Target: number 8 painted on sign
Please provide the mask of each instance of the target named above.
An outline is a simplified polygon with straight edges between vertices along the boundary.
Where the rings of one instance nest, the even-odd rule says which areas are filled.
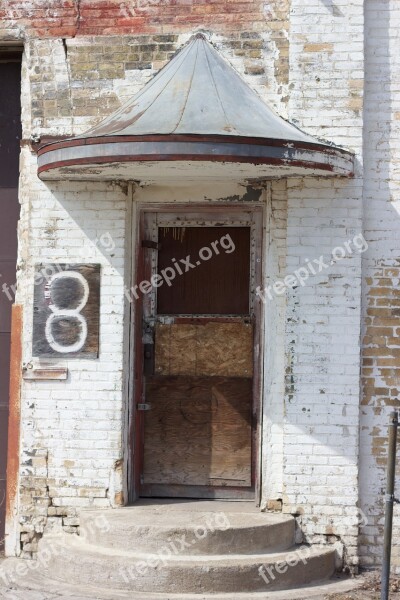
[[[89,297],[89,286],[87,281],[80,273],[73,271],[63,271],[53,275],[49,280],[48,284],[51,298],[51,288],[55,280],[65,278],[70,278],[78,280],[81,284],[83,288],[83,293],[81,301],[76,308],[72,309],[59,308],[56,304],[51,303],[48,308],[53,312],[48,318],[45,325],[45,334],[47,342],[53,350],[59,353],[71,353],[80,351],[86,342],[88,331],[86,318],[80,313],[86,305]],[[61,345],[55,340],[52,332],[52,328],[54,320],[61,317],[75,319],[81,324],[81,329],[78,341],[73,344],[67,345]]]

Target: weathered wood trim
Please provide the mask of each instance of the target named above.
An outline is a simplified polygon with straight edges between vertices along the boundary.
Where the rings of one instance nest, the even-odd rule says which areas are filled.
[[[99,342],[101,291],[101,265],[96,263],[40,263],[35,265],[35,281],[32,344],[32,353],[34,357],[60,358],[74,359],[73,358],[97,359],[99,355]],[[75,339],[69,340],[70,328],[74,328],[78,317],[82,320],[80,328],[84,338],[76,343]],[[58,294],[62,294],[64,309],[55,311],[47,299],[52,296],[54,304],[59,308],[54,299],[53,290]],[[61,318],[70,325],[65,331],[61,329],[51,341],[53,331],[57,331],[57,324]],[[71,278],[78,279],[79,292],[71,283]],[[71,318],[67,313],[68,309],[74,309]],[[47,331],[47,326],[51,323],[50,332]],[[82,328],[86,325],[86,331]]]
[[[28,367],[24,367],[22,376],[24,380],[67,380],[68,376],[68,368],[60,366],[55,366],[51,364],[47,365],[43,364],[39,365],[34,365],[30,364]]]
[[[19,553],[17,516],[18,512],[19,488],[20,442],[22,363],[23,305],[13,304],[12,309],[11,338],[10,369],[10,377],[8,439],[7,472],[6,517],[5,556],[15,556]]]
[[[141,403],[143,392],[143,363],[142,342],[142,329],[141,325],[143,312],[142,303],[142,295],[139,300],[131,302],[131,376],[131,381],[129,399],[129,467],[128,471],[129,479],[129,503],[132,503],[138,499],[140,484],[140,476],[143,457],[143,431],[144,425],[142,413],[135,408]],[[144,237],[144,213],[138,210],[134,201],[134,212],[132,216],[132,239],[135,235],[132,246],[132,284],[138,283],[145,278],[143,261],[145,249],[141,245],[141,241]]]
[[[131,443],[132,398],[134,386],[134,371],[133,367],[134,355],[134,324],[133,305],[125,296],[124,352],[124,403],[123,440],[123,497],[120,504],[125,505],[129,504],[129,499],[131,487],[131,463],[130,458],[133,452],[132,441]],[[133,281],[135,266],[134,241],[134,229],[135,207],[133,199],[135,186],[130,182],[128,185],[127,198],[127,206],[125,228],[125,246],[124,281],[127,289],[131,287]]]
[[[235,487],[224,487],[224,488],[212,486],[171,485],[161,484],[145,484],[141,486],[141,497],[179,498],[183,497],[197,499],[208,499],[241,500],[254,501],[254,489]],[[221,494],[221,489],[223,492],[223,498]]]

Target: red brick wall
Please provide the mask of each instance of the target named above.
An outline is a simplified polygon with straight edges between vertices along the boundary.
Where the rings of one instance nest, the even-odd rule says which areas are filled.
[[[1,0],[0,5],[0,38],[27,37],[74,37],[78,35],[100,35],[142,33],[157,33],[192,30],[197,27],[224,30],[236,30],[249,27],[250,22],[255,29],[259,23],[261,29],[266,17],[261,0],[92,0]]]

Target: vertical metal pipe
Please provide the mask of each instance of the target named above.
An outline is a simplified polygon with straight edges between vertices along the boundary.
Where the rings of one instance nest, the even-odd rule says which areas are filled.
[[[393,515],[395,477],[396,453],[398,418],[398,412],[391,412],[390,417],[388,447],[387,480],[385,502],[385,518],[384,537],[383,556],[382,571],[381,594],[381,600],[389,600],[389,594],[390,568],[391,554]]]

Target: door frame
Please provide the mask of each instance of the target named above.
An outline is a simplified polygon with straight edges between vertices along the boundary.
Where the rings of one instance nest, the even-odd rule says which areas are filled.
[[[239,494],[231,499],[253,499],[258,507],[261,499],[262,419],[264,337],[262,334],[264,317],[260,299],[255,296],[257,285],[263,287],[264,241],[264,231],[265,203],[259,202],[235,204],[221,203],[196,204],[192,202],[175,204],[151,203],[137,204],[132,228],[136,239],[133,248],[132,266],[133,270],[132,282],[137,285],[142,281],[150,279],[152,265],[152,251],[147,248],[142,248],[142,240],[146,239],[146,213],[172,213],[177,216],[189,216],[197,219],[200,226],[210,220],[229,226],[229,220],[237,219],[244,213],[253,220],[255,234],[251,241],[254,245],[253,253],[255,257],[253,285],[254,289],[249,291],[253,293],[254,335],[253,342],[254,354],[252,417],[252,469],[253,489],[250,496],[246,494],[241,498]],[[144,412],[137,410],[137,405],[144,402],[143,350],[142,343],[143,299],[148,297],[141,293],[138,299],[132,303],[130,324],[131,340],[130,376],[128,446],[128,502],[133,504],[139,497],[144,450]],[[212,498],[212,489],[208,497]]]

